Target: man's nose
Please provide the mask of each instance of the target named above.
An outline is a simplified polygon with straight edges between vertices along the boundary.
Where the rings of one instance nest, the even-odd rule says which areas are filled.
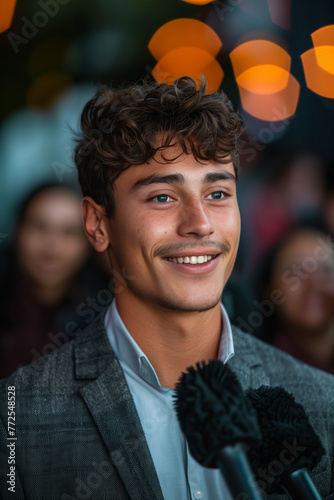
[[[215,230],[209,208],[205,204],[202,199],[196,196],[191,196],[180,208],[180,220],[178,228],[179,234],[183,236],[194,235],[200,237],[204,237],[213,234]]]

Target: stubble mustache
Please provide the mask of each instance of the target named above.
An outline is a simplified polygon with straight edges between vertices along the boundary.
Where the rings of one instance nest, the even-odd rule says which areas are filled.
[[[207,247],[208,249],[216,251],[217,254],[222,254],[224,255],[230,252],[231,247],[227,242],[223,241],[210,240],[210,241],[200,243],[195,241],[193,242],[184,242],[176,244],[171,244],[162,246],[155,249],[154,253],[154,257],[161,257],[177,254],[177,253],[195,249],[200,247],[202,251],[202,249]]]

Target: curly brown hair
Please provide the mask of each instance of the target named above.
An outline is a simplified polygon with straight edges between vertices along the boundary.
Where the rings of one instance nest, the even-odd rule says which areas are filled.
[[[84,196],[90,196],[99,204],[103,206],[107,217],[113,217],[115,209],[113,183],[123,171],[133,165],[138,165],[149,162],[159,150],[165,150],[176,144],[180,146],[182,154],[192,154],[199,163],[210,161],[224,164],[232,160],[237,176],[239,163],[238,150],[238,140],[243,130],[243,121],[241,115],[235,111],[224,93],[207,93],[206,81],[204,77],[198,84],[190,77],[182,77],[171,84],[145,83],[116,91],[109,88],[100,89],[84,107],[81,118],[81,132],[75,151],[75,160],[79,174],[79,180]],[[161,156],[167,162],[173,162],[176,158],[168,158]]]

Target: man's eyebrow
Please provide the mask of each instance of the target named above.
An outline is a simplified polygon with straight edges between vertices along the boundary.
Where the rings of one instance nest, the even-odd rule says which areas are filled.
[[[134,191],[144,186],[148,186],[148,185],[161,183],[170,184],[184,184],[185,180],[182,174],[173,174],[161,176],[154,174],[151,175],[140,179],[135,182],[130,191]]]
[[[204,184],[217,182],[221,180],[231,180],[236,181],[236,178],[234,174],[226,170],[221,171],[209,173],[205,176],[204,180]]]
[[[156,174],[152,174],[152,175],[142,178],[136,181],[132,187],[130,191],[134,191],[144,186],[148,186],[152,184],[164,183],[165,184],[179,184],[183,185],[185,182],[184,176],[181,174],[173,174],[160,176]],[[231,180],[236,181],[236,178],[234,174],[226,170],[221,170],[223,171],[207,173],[203,180],[203,184],[206,184],[220,181],[221,180]]]

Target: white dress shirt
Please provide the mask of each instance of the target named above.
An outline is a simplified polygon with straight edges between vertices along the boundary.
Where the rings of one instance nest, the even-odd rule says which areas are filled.
[[[114,300],[107,310],[104,321],[108,337],[112,347],[122,366],[129,388],[134,400],[141,423],[157,473],[163,494],[164,500],[233,500],[219,470],[204,468],[191,456],[188,446],[179,424],[173,404],[174,390],[162,387],[155,371],[149,360],[128,332],[119,314]],[[223,327],[220,341],[218,357],[224,363],[234,355],[233,341],[230,322],[223,305],[221,305]]]

